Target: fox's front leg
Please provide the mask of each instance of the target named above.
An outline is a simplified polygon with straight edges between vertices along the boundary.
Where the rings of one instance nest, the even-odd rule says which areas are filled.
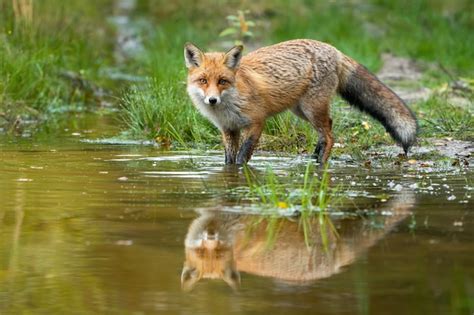
[[[225,149],[225,164],[235,164],[236,162],[236,158],[239,147],[240,134],[240,130],[224,130],[222,133],[223,141]]]
[[[241,165],[247,163],[250,159],[257,144],[260,138],[263,128],[263,122],[258,124],[253,124],[248,127],[244,130],[241,146],[237,155],[236,164]]]

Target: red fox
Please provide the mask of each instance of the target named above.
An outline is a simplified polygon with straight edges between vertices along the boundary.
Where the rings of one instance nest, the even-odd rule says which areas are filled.
[[[309,122],[320,133],[313,157],[323,163],[327,161],[334,143],[330,113],[330,103],[336,92],[351,104],[379,120],[390,134],[403,148],[406,154],[415,141],[418,127],[415,116],[402,100],[364,67],[332,46],[318,41],[302,39],[283,42],[278,44],[261,48],[242,56],[243,46],[236,46],[225,53],[214,52],[204,53],[192,43],[186,43],[184,50],[185,62],[188,69],[187,91],[195,106],[221,131],[225,148],[225,164],[244,164],[249,161],[258,142],[266,119],[274,115],[289,109],[299,117]]]

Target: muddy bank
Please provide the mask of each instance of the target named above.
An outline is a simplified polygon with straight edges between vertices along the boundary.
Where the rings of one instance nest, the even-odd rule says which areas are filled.
[[[468,109],[472,112],[474,109],[473,98],[474,100],[474,91],[470,83],[464,78],[457,77],[446,68],[440,64],[428,63],[394,55],[389,53],[386,53],[381,55],[383,66],[377,74],[378,77],[391,88],[405,101],[409,104],[427,100],[432,96],[438,96],[443,97],[448,104]],[[426,72],[433,71],[446,75],[450,81],[436,88],[429,88],[424,86],[423,79],[426,79]]]

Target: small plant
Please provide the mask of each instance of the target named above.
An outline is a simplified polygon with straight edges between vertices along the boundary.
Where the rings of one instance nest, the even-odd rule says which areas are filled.
[[[251,13],[247,9],[246,11],[238,10],[236,15],[230,15],[226,17],[230,25],[230,26],[222,31],[219,35],[221,37],[231,37],[233,40],[235,45],[241,45],[245,43],[249,40],[254,37],[254,33],[250,30],[256,26],[255,22],[247,19],[245,15]]]
[[[309,162],[306,167],[302,184],[295,186],[294,181],[286,182],[281,181],[271,168],[267,169],[262,179],[260,179],[248,168],[244,168],[244,172],[249,186],[249,197],[258,199],[262,204],[264,210],[264,214],[270,216],[269,227],[269,241],[275,238],[279,228],[270,223],[279,221],[274,219],[280,217],[283,210],[287,215],[291,211],[299,214],[299,224],[303,231],[305,241],[308,247],[311,245],[311,227],[315,219],[319,221],[322,242],[326,250],[328,243],[328,233],[338,234],[328,215],[329,206],[334,200],[332,199],[337,189],[330,186],[330,175],[326,167],[323,171],[320,179],[315,174],[313,163]]]

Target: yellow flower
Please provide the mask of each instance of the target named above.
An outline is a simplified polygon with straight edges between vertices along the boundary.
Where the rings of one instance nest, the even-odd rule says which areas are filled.
[[[278,208],[284,209],[288,208],[288,204],[287,203],[283,201],[279,201],[278,204]]]

